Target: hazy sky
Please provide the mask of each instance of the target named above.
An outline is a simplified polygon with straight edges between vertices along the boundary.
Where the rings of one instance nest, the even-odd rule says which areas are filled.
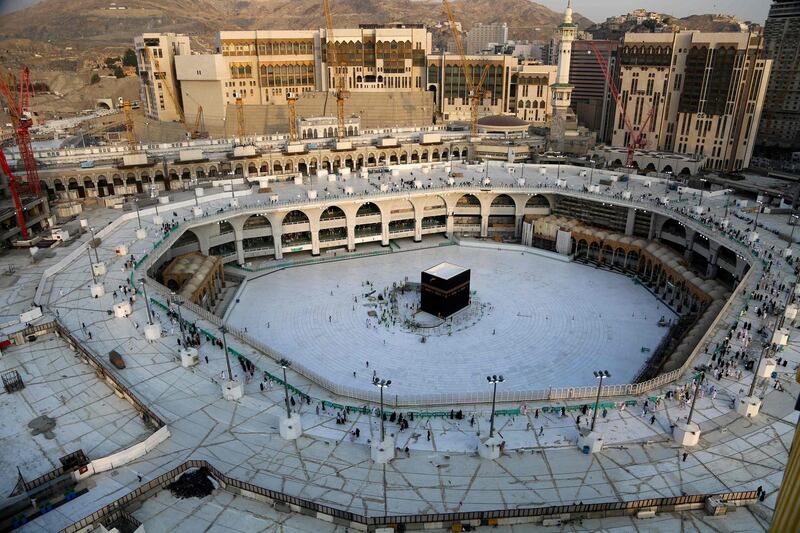
[[[682,17],[691,14],[723,13],[735,15],[742,20],[750,20],[754,22],[763,23],[767,16],[771,2],[767,0],[601,0],[573,0],[573,9],[594,21],[602,21],[610,16],[627,13],[637,8],[641,8]],[[557,11],[562,11],[566,5],[566,0],[535,0]]]
[[[749,20],[761,23],[765,20],[769,10],[770,0],[573,0],[573,6],[575,10],[595,21],[601,21],[610,16],[626,13],[638,7],[684,17],[689,14],[722,13],[733,14],[743,20]],[[0,0],[0,14],[11,12],[36,3],[42,0]],[[566,0],[534,0],[558,11],[562,11],[566,4]]]

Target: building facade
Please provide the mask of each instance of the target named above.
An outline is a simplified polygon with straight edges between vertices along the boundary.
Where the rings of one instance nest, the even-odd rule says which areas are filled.
[[[626,117],[630,120],[635,136],[646,123],[643,148],[686,154],[705,159],[707,169],[729,172],[740,171],[748,166],[754,147],[772,61],[761,58],[762,38],[756,33],[704,33],[691,31],[665,34],[626,33],[620,49],[619,88]],[[616,146],[627,146],[631,139],[621,115],[616,114],[611,143]]]
[[[800,151],[800,0],[774,0],[764,27],[764,55],[773,61],[772,72],[769,81],[759,135],[759,145],[784,148],[794,151]]]
[[[560,42],[557,65],[556,81],[552,85],[553,115],[550,132],[551,147],[559,151],[564,151],[566,146],[566,137],[577,130],[577,119],[571,109],[571,100],[573,87],[570,81],[570,70],[572,51],[572,44],[577,36],[577,25],[573,22],[571,0],[568,0],[567,7],[565,11],[563,21],[558,28],[558,33]]]
[[[610,138],[614,115],[616,107],[609,84],[600,66],[592,45],[602,54],[608,66],[612,79],[616,79],[618,72],[617,52],[619,45],[618,41],[597,40],[591,42],[583,40],[576,40],[572,45],[569,80],[573,88],[571,98],[572,108],[578,118],[578,124],[598,133],[598,141],[607,142]]]
[[[532,62],[520,62],[517,58],[507,55],[472,55],[465,57],[475,84],[479,81],[485,68],[489,68],[482,89],[488,94],[483,100],[479,109],[479,116],[494,115],[510,113],[535,125],[544,125],[550,122],[553,110],[550,84],[554,83],[556,67]],[[435,54],[428,57],[427,88],[432,94],[437,112],[445,122],[470,121],[469,90],[460,56],[453,54]]]
[[[175,58],[179,56],[188,56],[191,52],[189,36],[170,33],[146,33],[135,38],[134,43],[138,64],[138,71],[140,83],[140,97],[146,116],[156,120],[165,121],[175,121],[180,119],[181,94],[175,70]]]
[[[465,53],[470,54],[479,54],[490,49],[490,45],[496,44],[501,45],[505,44],[508,40],[508,28],[506,23],[496,22],[489,24],[483,24],[479,23],[471,27],[464,40],[464,45]]]

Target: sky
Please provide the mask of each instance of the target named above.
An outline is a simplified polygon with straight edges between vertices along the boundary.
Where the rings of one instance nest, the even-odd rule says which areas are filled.
[[[641,8],[681,17],[693,14],[722,13],[735,15],[741,20],[748,20],[762,24],[766,19],[771,2],[767,0],[601,0],[573,0],[573,9],[583,15],[596,22],[604,21],[607,17],[627,13],[637,8]],[[534,0],[558,12],[563,11],[567,0]]]
[[[742,20],[750,20],[754,22],[763,23],[767,16],[770,4],[770,0],[601,0],[573,0],[574,10],[595,21],[602,21],[611,16],[626,13],[640,7],[681,17],[691,14],[722,13],[733,14]],[[0,14],[8,13],[36,3],[41,0],[0,0]],[[557,11],[563,11],[567,0],[535,0]]]

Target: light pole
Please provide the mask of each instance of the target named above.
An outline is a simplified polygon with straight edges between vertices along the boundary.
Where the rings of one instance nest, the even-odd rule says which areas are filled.
[[[89,246],[87,246],[87,254],[90,261],[90,270],[93,282],[93,284],[97,284],[97,280],[95,276],[92,259],[91,255],[91,251]]]
[[[384,417],[383,396],[383,391],[391,385],[391,380],[380,379],[377,376],[373,378],[373,384],[380,389],[380,418],[381,442],[385,441]]]
[[[755,219],[754,227],[754,231],[758,231],[758,224],[757,226],[758,218],[759,214],[763,205],[763,201],[756,200],[758,201],[755,202],[759,205],[758,206]]]
[[[591,187],[593,180],[593,175],[596,164],[596,161],[592,159],[591,161],[590,159],[591,169],[590,178],[589,182],[589,186]]]
[[[700,191],[700,196],[698,206],[702,206],[703,196],[705,184],[707,180],[703,178],[700,179],[701,184]]]
[[[233,183],[235,174],[233,171],[229,171],[230,173],[230,178],[231,188],[232,198],[235,198],[234,184]]]
[[[89,227],[92,237],[92,246],[91,246],[94,250],[95,258],[97,263],[99,263],[100,262],[97,250],[97,243],[94,241],[96,240],[95,231],[93,227]]]
[[[228,371],[229,381],[233,381],[232,369],[231,369],[228,351],[226,339],[226,333],[227,329],[223,324],[220,329],[221,331],[223,342],[223,349],[225,357],[227,369]]]
[[[181,311],[182,299],[173,293],[172,294],[172,301],[176,304],[179,322],[179,329],[180,331],[182,344],[184,349],[187,348],[185,333],[182,318]]]
[[[797,214],[792,214],[789,220],[789,224],[792,225],[792,228],[789,241],[790,245],[793,244],[793,235],[797,225],[798,218],[800,218]]]
[[[696,382],[692,399],[692,402],[686,424],[688,426],[691,424],[699,389],[703,381],[705,376],[705,372],[700,372],[700,375]]]
[[[145,280],[143,277],[139,281],[143,291],[143,296],[145,300],[145,304],[147,312],[148,318],[148,325],[153,325],[152,315],[149,303],[149,300],[147,296]]]
[[[291,362],[284,358],[281,358],[278,362],[283,372],[283,380],[285,392],[285,404],[286,408],[287,418],[291,418],[290,405],[288,390],[288,385],[287,380],[286,369],[291,366]]]
[[[135,198],[134,200],[136,208],[137,219],[138,223],[138,229],[140,230],[142,229],[141,224],[140,214],[139,211],[138,198]]]
[[[487,381],[493,385],[492,406],[491,414],[490,419],[490,431],[489,436],[490,440],[493,437],[494,431],[495,407],[496,403],[496,394],[497,384],[504,382],[504,377],[501,375],[493,375],[491,376],[487,376]]]
[[[194,196],[195,202],[195,206],[198,207],[199,207],[199,202],[196,189],[197,188],[193,189]]]
[[[760,367],[761,362],[765,354],[769,348],[769,343],[764,342],[760,355],[755,367],[753,369],[753,379],[750,386],[748,394],[749,398],[753,396],[758,376],[758,371]]]
[[[599,371],[594,371],[593,374],[599,381],[598,387],[591,425],[590,432],[594,430],[599,403],[603,379],[611,377],[609,372],[606,370],[601,370]]]

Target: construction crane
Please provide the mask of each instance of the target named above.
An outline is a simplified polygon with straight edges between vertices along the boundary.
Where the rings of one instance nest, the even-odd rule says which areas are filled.
[[[205,127],[203,110],[202,106],[198,105],[193,129],[192,130],[192,139],[203,138],[207,137],[207,132]]]
[[[19,83],[15,83],[12,75],[7,80],[0,76],[0,91],[6,104],[11,119],[20,156],[26,171],[26,183],[16,183],[18,193],[38,197],[40,193],[40,181],[32,147],[29,129],[33,124],[30,108],[31,85],[29,68],[24,67],[21,72]],[[16,85],[16,91],[11,87]]]
[[[244,139],[246,131],[245,126],[245,121],[243,104],[243,100],[241,96],[236,96],[235,101],[237,117],[237,135],[241,143],[243,138]]]
[[[28,240],[29,237],[19,192],[18,181],[12,172],[2,149],[0,147],[0,167],[8,178],[9,187],[14,204],[16,216],[21,235],[23,240]]]
[[[334,84],[334,88],[333,93],[336,99],[337,109],[337,120],[338,126],[336,134],[339,139],[346,137],[346,129],[344,111],[344,103],[346,98],[350,96],[350,92],[345,87],[345,79],[337,59],[333,37],[333,25],[330,7],[329,0],[323,0],[323,5],[326,22],[327,61],[330,68],[333,68],[334,72],[333,80]]]
[[[458,23],[448,0],[442,0],[443,8],[447,16],[455,45],[459,55],[467,84],[470,107],[470,132],[473,137],[478,135],[478,113],[480,105],[483,99],[490,94],[482,89],[489,70],[489,65],[486,65],[477,84],[475,84],[465,54],[459,30],[457,29]],[[443,70],[446,65],[442,65]]]
[[[590,40],[588,42],[602,71],[608,85],[611,91],[617,107],[629,136],[629,142],[627,149],[626,167],[632,167],[634,162],[635,149],[646,147],[646,131],[653,117],[656,105],[652,105],[645,119],[638,132],[634,128],[626,112],[626,108],[608,67],[607,61],[597,46],[595,42]]]
[[[290,142],[294,143],[298,141],[297,123],[296,106],[298,95],[294,92],[287,92],[286,97],[288,108],[288,117]]]
[[[198,128],[199,121],[195,120],[195,127],[193,128],[187,123],[183,108],[178,100],[177,96],[172,90],[166,80],[166,72],[161,71],[160,65],[158,60],[153,54],[149,46],[145,46],[149,59],[154,68],[153,76],[155,80],[162,81],[162,87],[167,93],[179,116],[179,120],[192,140],[201,137],[201,133]],[[201,106],[200,111],[202,110]]]
[[[137,143],[137,139],[135,133],[131,110],[131,101],[125,100],[122,105],[124,116],[126,132],[126,138],[129,145],[132,149]]]

